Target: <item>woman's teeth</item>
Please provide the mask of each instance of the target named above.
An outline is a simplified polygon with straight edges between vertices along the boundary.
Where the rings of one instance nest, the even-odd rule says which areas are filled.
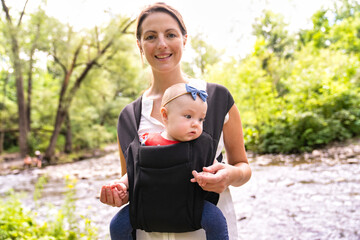
[[[164,59],[171,56],[173,54],[168,54],[170,55],[166,55],[156,56],[156,58],[160,59]]]

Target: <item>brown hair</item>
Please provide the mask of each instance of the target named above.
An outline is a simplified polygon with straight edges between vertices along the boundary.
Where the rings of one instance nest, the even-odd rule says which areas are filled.
[[[162,2],[158,2],[148,6],[144,9],[142,10],[137,19],[136,30],[136,37],[139,42],[141,39],[141,35],[142,31],[141,26],[146,17],[153,13],[157,12],[161,12],[166,13],[173,17],[178,23],[182,34],[184,37],[187,33],[187,30],[182,17],[181,15],[177,10],[170,6]]]

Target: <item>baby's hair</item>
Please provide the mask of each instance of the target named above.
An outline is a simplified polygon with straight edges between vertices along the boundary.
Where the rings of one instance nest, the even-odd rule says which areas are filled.
[[[202,101],[206,103],[206,98],[207,100],[208,95],[205,90],[200,90],[194,87],[184,83],[179,83],[173,85],[167,89],[165,91],[162,99],[162,103],[161,106],[163,107],[167,104],[175,99],[179,98],[181,96],[185,95],[189,95],[193,98],[194,102],[198,96]]]
[[[179,84],[175,84],[166,89],[162,98],[161,106],[163,107],[164,106],[173,100],[183,95],[188,94],[189,94],[186,90],[185,83],[177,83]]]

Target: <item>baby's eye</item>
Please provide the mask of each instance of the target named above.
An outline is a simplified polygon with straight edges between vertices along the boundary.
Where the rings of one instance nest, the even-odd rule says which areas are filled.
[[[204,122],[205,120],[205,118],[200,118],[199,120],[200,122]]]
[[[191,115],[184,115],[185,118],[190,119],[191,119]]]

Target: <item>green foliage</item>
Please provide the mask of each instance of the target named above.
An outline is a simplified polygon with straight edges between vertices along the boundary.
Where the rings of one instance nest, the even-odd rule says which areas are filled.
[[[34,216],[23,208],[19,199],[12,194],[10,198],[6,201],[0,200],[0,239],[38,239],[38,236],[42,235],[44,231],[43,226],[37,226],[34,220]]]
[[[212,46],[206,42],[203,35],[199,33],[199,34],[196,35],[191,37],[191,46],[194,51],[195,51],[196,55],[194,59],[193,63],[197,68],[200,72],[201,76],[208,72],[209,68],[219,62],[224,51],[222,50],[219,51]],[[190,75],[193,76],[195,75]]]
[[[116,122],[121,109],[128,103],[138,97],[140,92],[149,85],[146,76],[141,74],[141,64],[137,49],[132,35],[123,34],[119,27],[123,23],[125,18],[121,16],[114,16],[109,23],[90,29],[75,30],[72,26],[62,23],[56,19],[48,16],[42,8],[43,4],[32,12],[27,12],[17,33],[22,58],[21,62],[23,70],[24,92],[26,100],[28,93],[28,81],[32,76],[31,97],[31,128],[27,137],[29,153],[38,150],[45,152],[48,146],[55,123],[55,118],[59,103],[59,98],[65,74],[64,69],[71,75],[66,90],[70,90],[74,85],[75,80],[87,66],[88,62],[96,56],[106,45],[111,40],[112,44],[103,56],[97,59],[95,65],[87,74],[79,89],[73,98],[69,113],[71,124],[73,149],[93,148],[98,147],[105,143],[116,142]],[[6,152],[18,149],[18,121],[15,78],[10,60],[10,40],[6,24],[0,20],[0,129],[6,129],[3,147]],[[63,125],[56,146],[56,152],[63,151],[65,143],[65,129]],[[74,68],[70,68],[74,58],[74,52],[82,44]],[[65,94],[65,98],[73,96],[75,94]]]
[[[302,30],[299,35],[299,48],[292,48],[288,40],[292,38],[286,31],[281,17],[268,11],[264,12],[264,16],[258,19],[258,23],[253,26],[257,37],[253,53],[240,61],[233,60],[213,69],[208,75],[207,81],[218,82],[228,86],[241,113],[244,130],[244,136],[247,149],[263,153],[290,153],[308,151],[335,141],[340,141],[360,135],[360,53],[359,49],[360,29],[360,7],[351,1],[344,1],[342,10],[336,9],[321,10],[313,15],[313,29]],[[291,57],[287,56],[286,52],[291,52]]]
[[[75,216],[75,189],[76,179],[72,179],[66,176],[66,187],[65,200],[63,206],[58,212],[54,219],[49,219],[46,223],[40,224],[36,221],[36,212],[27,210],[23,207],[18,194],[16,194],[12,191],[6,200],[0,200],[0,239],[7,240],[13,239],[42,240],[87,240],[96,239],[97,235],[97,229],[93,225],[90,220],[83,216]],[[37,195],[36,200],[40,197],[39,193],[46,182],[46,177],[39,179],[36,187],[38,190],[36,194]]]
[[[44,187],[47,183],[48,181],[48,177],[46,176],[40,176],[35,185],[35,189],[33,195],[34,202],[37,203],[37,200],[41,198],[42,192],[42,191]]]
[[[234,58],[227,62],[221,60],[222,50],[216,49],[205,41],[204,36],[200,34],[189,38],[195,56],[192,62],[183,62],[183,69],[190,76],[205,78],[208,82],[217,82],[223,84],[229,88],[241,113],[245,140],[247,149],[260,152],[282,152],[286,153],[306,151],[333,142],[360,135],[360,6],[357,0],[340,0],[335,2],[334,7],[317,11],[311,18],[312,27],[292,34],[287,30],[287,24],[282,16],[270,11],[265,11],[256,20],[253,26],[253,32],[257,39],[251,54],[242,59]],[[83,42],[67,90],[74,86],[74,79],[80,75],[89,59],[93,58],[109,39],[113,39],[111,50],[99,58],[74,96],[69,111],[71,126],[73,149],[77,151],[88,148],[97,148],[108,142],[116,142],[116,124],[121,108],[139,96],[150,84],[149,66],[141,67],[141,62],[135,42],[134,36],[120,34],[119,25],[125,18],[116,15],[109,23],[91,29],[75,30],[72,26],[64,24],[49,16],[40,7],[26,17],[18,31],[19,44],[22,57],[24,83],[26,96],[28,73],[32,72],[31,128],[28,139],[30,153],[37,149],[44,152],[48,145],[55,123],[56,112],[59,102],[59,95],[64,77],[64,68],[69,69],[76,49]],[[18,123],[15,78],[10,62],[9,31],[4,21],[0,22],[0,129],[12,130],[5,133],[4,146],[5,151],[17,151]],[[56,152],[63,151],[65,143],[65,129],[63,125],[56,146]],[[33,57],[34,65],[30,72],[30,57],[34,48]]]
[[[268,10],[264,10],[262,16],[256,19],[256,21],[253,25],[253,32],[256,37],[264,39],[266,45],[266,49],[273,53],[279,57],[284,56],[289,57],[291,53],[291,47],[293,40],[289,35],[287,29],[286,30],[287,25],[284,21],[283,16],[279,14],[276,14]]]

